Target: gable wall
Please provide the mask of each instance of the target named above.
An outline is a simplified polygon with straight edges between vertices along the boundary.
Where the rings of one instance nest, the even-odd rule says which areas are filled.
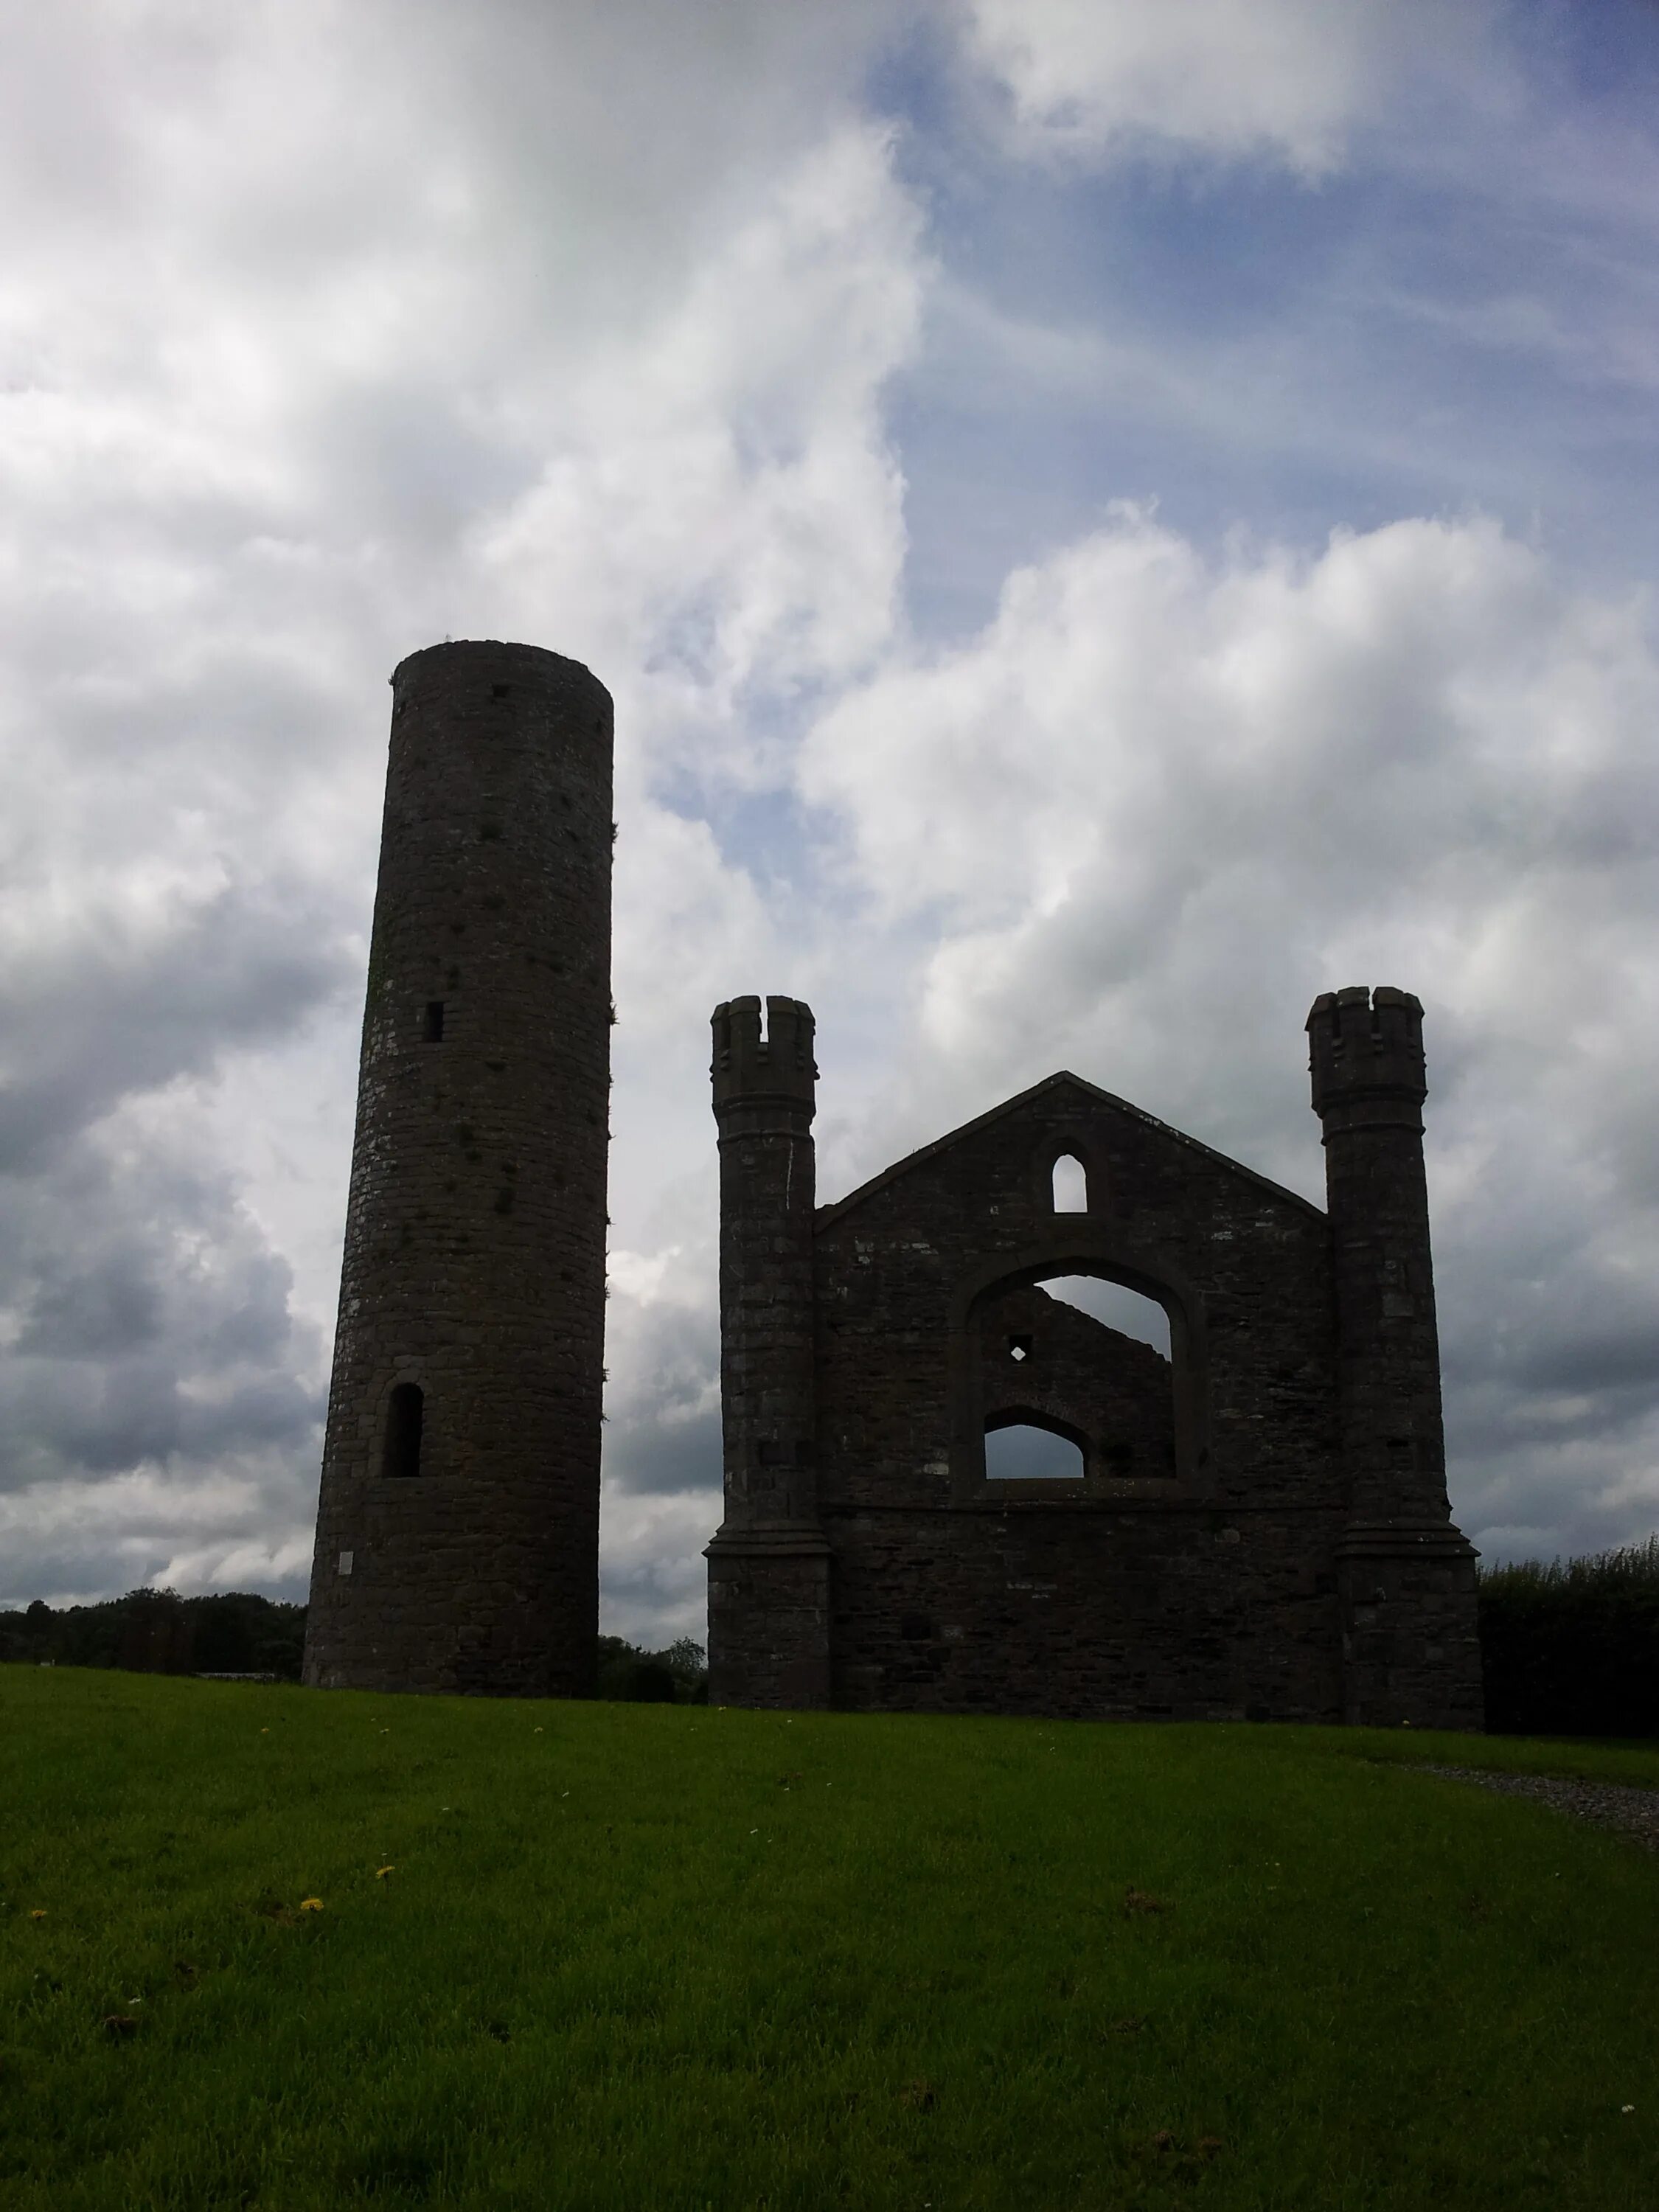
[[[1337,1717],[1340,1640],[1331,1562],[1345,1513],[1338,1463],[1328,1228],[1323,1215],[1143,1117],[1063,1081],[902,1167],[842,1211],[824,1209],[815,1242],[818,1507],[833,1551],[831,1662],[836,1702],[848,1705],[976,1711]],[[1066,1263],[1073,1272],[1102,1272],[1169,1293],[1188,1403],[1183,1474],[1179,1483],[1091,1485],[1088,1495],[985,1487],[978,1455],[982,1357],[970,1294],[1009,1269]],[[1054,1216],[1048,1202],[1048,1164],[1062,1150],[1083,1157],[1091,1170],[1090,1216]]]

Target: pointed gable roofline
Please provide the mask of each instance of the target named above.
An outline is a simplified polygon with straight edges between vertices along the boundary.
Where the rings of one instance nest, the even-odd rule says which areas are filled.
[[[943,1136],[899,1159],[840,1200],[816,1210],[815,1226],[821,1229],[836,1222],[871,1196],[971,1135],[986,1129],[1047,1093],[1068,1085],[1093,1101],[1142,1124],[1144,1127],[1219,1166],[1319,1222],[1328,1218],[1323,1210],[1294,1192],[1165,1123],[1140,1109],[1066,1070],[1059,1071]]]

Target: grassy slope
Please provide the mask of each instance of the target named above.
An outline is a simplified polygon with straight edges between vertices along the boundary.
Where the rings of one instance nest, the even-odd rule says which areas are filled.
[[[13,1667],[0,1683],[0,2200],[9,2212],[252,2204],[280,2212],[354,2201],[599,2212],[748,2208],[1358,2207],[1624,2208],[1654,2204],[1659,2129],[1650,1990],[1659,1934],[1659,1861],[1542,1808],[1376,1763],[1410,1753],[1659,1782],[1655,1751],[1294,1729],[1098,1726],[393,1698]],[[114,2012],[140,2023],[121,2040],[100,2027]],[[1125,1911],[1131,1887],[1164,1907]]]

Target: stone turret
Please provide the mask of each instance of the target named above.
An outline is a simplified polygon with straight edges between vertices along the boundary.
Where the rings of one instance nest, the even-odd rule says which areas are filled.
[[[829,1547],[817,1516],[814,1382],[813,1237],[815,1166],[811,1127],[816,1100],[813,1015],[801,1001],[769,997],[763,1035],[761,1000],[747,996],[718,1006],[713,1018],[713,1086],[720,1164],[720,1286],[725,1507],[722,1526],[708,1547],[710,1701],[797,1708],[829,1703]]]
[[[1426,1093],[1420,1002],[1407,992],[1350,988],[1317,998],[1308,1018],[1314,1109],[1323,1124],[1339,1362],[1339,1414],[1349,1513],[1337,1565],[1343,1613],[1345,1718],[1352,1723],[1478,1729],[1483,1724],[1473,1549],[1451,1522],[1446,1489],[1439,1362],[1423,1146],[1422,1107]]]
[[[612,706],[605,688],[579,663],[526,645],[457,641],[417,652],[398,666],[337,1336],[308,1620],[304,1678],[317,1686],[536,1695],[591,1693],[595,1658],[609,1069]]]

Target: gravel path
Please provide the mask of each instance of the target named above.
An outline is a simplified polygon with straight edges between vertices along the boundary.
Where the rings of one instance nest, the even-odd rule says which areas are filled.
[[[1423,1764],[1407,1769],[1466,1781],[1506,1794],[1532,1797],[1581,1819],[1628,1833],[1650,1850],[1659,1851],[1659,1789],[1620,1785],[1568,1777],[1510,1773],[1457,1766]]]

